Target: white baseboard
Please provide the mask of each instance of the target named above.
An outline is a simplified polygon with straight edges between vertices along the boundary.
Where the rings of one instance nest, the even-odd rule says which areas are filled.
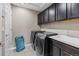
[[[9,49],[6,50],[9,51],[7,50],[11,51],[9,50],[15,50],[16,48],[17,47],[13,47]],[[31,43],[27,44],[24,46],[27,47],[31,46]]]

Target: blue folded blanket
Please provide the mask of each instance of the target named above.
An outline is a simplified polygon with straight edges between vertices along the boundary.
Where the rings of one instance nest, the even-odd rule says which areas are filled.
[[[21,37],[16,37],[15,39],[16,47],[16,51],[19,52],[25,49],[24,38],[23,36],[19,36]]]

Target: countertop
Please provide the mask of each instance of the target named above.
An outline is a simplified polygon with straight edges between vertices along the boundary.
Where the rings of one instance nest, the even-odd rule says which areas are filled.
[[[79,38],[72,37],[65,35],[58,35],[54,36],[51,36],[49,37],[56,40],[67,44],[73,46],[77,48],[79,48]]]

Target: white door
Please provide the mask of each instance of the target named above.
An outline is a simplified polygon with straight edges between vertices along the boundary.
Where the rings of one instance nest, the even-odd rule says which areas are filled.
[[[2,41],[2,4],[0,2],[0,57],[2,54],[2,43],[1,45]]]

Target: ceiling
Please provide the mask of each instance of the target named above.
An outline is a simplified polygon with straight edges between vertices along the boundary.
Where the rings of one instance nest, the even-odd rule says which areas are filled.
[[[51,5],[53,3],[14,3],[11,5],[14,5],[20,7],[26,8],[37,11],[41,12],[42,11]]]

